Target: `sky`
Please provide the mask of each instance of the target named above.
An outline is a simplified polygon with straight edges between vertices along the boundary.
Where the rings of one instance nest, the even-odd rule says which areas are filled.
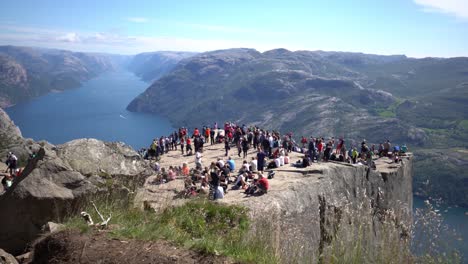
[[[137,1],[105,0],[0,0],[0,45],[15,45],[54,48],[78,51],[129,54],[162,50],[193,51],[199,52],[230,48],[253,48],[263,52],[271,49],[345,51],[379,54],[404,54],[411,57],[445,57],[468,56],[468,0],[307,0],[270,1],[256,0],[174,0],[170,1],[148,0]]]

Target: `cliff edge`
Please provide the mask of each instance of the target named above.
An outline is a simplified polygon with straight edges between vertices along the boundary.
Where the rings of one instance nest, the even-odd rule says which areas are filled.
[[[375,159],[376,167],[375,171],[364,165],[354,165],[336,162],[316,163],[306,168],[299,168],[290,163],[275,170],[275,176],[270,182],[270,189],[267,194],[260,196],[246,196],[242,190],[230,190],[219,203],[242,205],[248,208],[252,227],[251,235],[269,240],[282,262],[290,263],[313,262],[328,252],[335,241],[354,243],[359,239],[362,247],[373,250],[387,246],[385,241],[393,239],[402,247],[408,242],[412,220],[412,199],[413,156],[408,153],[399,164],[387,158]],[[154,176],[147,179],[145,186],[137,192],[136,201],[142,207],[151,207],[157,210],[182,203],[187,200],[175,199],[176,193],[184,190],[183,180],[176,180],[166,184],[156,185],[151,184]],[[171,152],[160,160],[161,167],[178,166],[183,162],[187,162],[190,168],[194,166],[194,157],[184,157]],[[208,164],[224,154],[220,144],[206,147],[203,154],[203,163]],[[288,153],[292,162],[302,158],[302,153]],[[232,155],[236,163],[240,165],[243,159]],[[255,151],[249,151],[248,156],[255,155]]]

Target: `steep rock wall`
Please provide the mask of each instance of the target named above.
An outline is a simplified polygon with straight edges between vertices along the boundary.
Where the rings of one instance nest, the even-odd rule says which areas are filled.
[[[325,254],[333,240],[342,241],[347,241],[360,239],[363,247],[371,250],[380,245],[390,237],[395,237],[400,239],[402,243],[408,241],[412,217],[412,157],[408,156],[401,164],[391,164],[389,159],[377,159],[377,170],[370,170],[367,166],[361,165],[357,166],[333,163],[315,164],[307,169],[302,169],[290,167],[278,169],[274,180],[280,184],[266,195],[244,199],[237,197],[229,197],[222,202],[242,204],[249,208],[253,225],[253,234],[271,240],[276,251],[284,263],[305,262],[313,262],[319,259],[320,254]]]

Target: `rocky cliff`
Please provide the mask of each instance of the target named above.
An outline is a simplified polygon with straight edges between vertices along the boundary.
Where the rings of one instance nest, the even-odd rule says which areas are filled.
[[[289,164],[274,170],[276,175],[270,182],[270,191],[264,196],[246,196],[242,190],[230,190],[220,202],[230,204],[242,205],[248,208],[252,225],[251,235],[263,240],[269,240],[267,244],[272,244],[283,263],[312,263],[319,259],[319,255],[327,255],[332,248],[337,251],[337,242],[349,250],[359,242],[368,252],[378,252],[396,247],[407,247],[411,230],[413,198],[412,190],[413,158],[409,155],[403,159],[403,163],[395,164],[388,157],[375,160],[377,169],[373,170],[364,165],[354,165],[333,162],[315,163],[307,168],[298,168]],[[177,191],[182,191],[184,187],[183,180],[173,181],[167,184],[157,185],[151,184],[153,177],[149,177],[144,188],[140,188],[135,199],[140,206],[160,210],[167,206],[177,205],[185,200],[175,198]],[[186,161],[190,166],[194,166],[194,161],[174,154],[163,157],[160,163],[162,167],[177,166]],[[217,159],[222,151],[222,145],[205,147],[203,161],[207,164]],[[292,152],[289,156],[293,162],[302,158],[301,154]],[[233,155],[236,164],[242,164],[243,159]],[[255,151],[250,150],[248,156],[254,155]],[[378,261],[369,259],[370,264]]]
[[[56,146],[43,142],[37,143],[30,140],[20,139],[29,143],[15,144],[16,151],[35,152],[37,156],[22,164],[26,166],[21,176],[15,180],[13,186],[0,196],[0,209],[4,217],[0,217],[0,247],[12,253],[19,254],[31,242],[42,233],[41,227],[50,221],[61,221],[65,216],[76,213],[81,209],[84,203],[97,195],[104,195],[118,199],[125,198],[136,186],[141,186],[145,178],[152,173],[148,162],[142,160],[132,148],[122,143],[108,143],[93,139],[80,139]]]

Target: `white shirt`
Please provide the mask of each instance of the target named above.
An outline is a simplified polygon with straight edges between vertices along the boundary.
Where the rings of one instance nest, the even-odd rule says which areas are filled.
[[[258,171],[257,170],[258,165],[257,164],[257,160],[255,160],[257,159],[253,160],[250,162],[251,170],[254,172]]]
[[[223,160],[220,160],[216,163],[218,163],[220,168],[224,167],[225,164]]]
[[[224,191],[222,187],[220,186],[218,186],[215,192],[215,199],[223,199],[224,197]]]
[[[195,159],[195,160],[197,163],[201,163],[202,159],[202,154],[198,152],[196,152]]]

